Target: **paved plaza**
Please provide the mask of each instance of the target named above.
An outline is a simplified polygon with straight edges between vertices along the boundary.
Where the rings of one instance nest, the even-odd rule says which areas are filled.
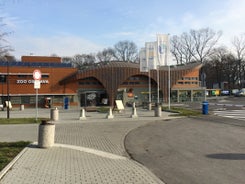
[[[1,125],[0,136],[0,141],[31,141],[34,143],[23,150],[13,162],[0,173],[0,184],[19,184],[48,183],[53,184],[60,183],[65,183],[69,184],[76,183],[99,183],[135,183],[144,184],[163,183],[152,172],[142,165],[131,159],[125,150],[124,143],[125,136],[132,130],[153,121],[164,119],[169,119],[169,113],[162,111],[162,117],[154,117],[154,111],[150,111],[143,109],[137,109],[138,118],[131,118],[132,110],[130,108],[121,113],[115,113],[113,119],[107,119],[105,113],[91,112],[86,112],[86,120],[79,120],[80,114],[80,109],[71,109],[67,110],[59,109],[59,120],[55,122],[55,146],[48,149],[37,148],[38,125],[34,124],[26,125]],[[22,111],[15,109],[10,112],[10,117],[35,117],[36,109],[26,109]],[[38,118],[50,118],[50,109],[38,109]],[[0,111],[0,117],[6,117],[6,111]]]

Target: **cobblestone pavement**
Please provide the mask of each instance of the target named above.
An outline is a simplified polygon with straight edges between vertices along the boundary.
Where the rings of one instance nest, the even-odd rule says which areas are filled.
[[[56,126],[55,139],[55,146],[49,149],[43,149],[37,148],[35,143],[25,149],[21,153],[13,164],[10,169],[6,169],[0,173],[0,184],[31,184],[36,183],[40,184],[49,183],[54,184],[58,183],[60,184],[65,183],[69,184],[78,183],[100,183],[138,183],[140,184],[163,183],[145,167],[138,163],[130,159],[125,150],[124,145],[124,138],[128,132],[137,127],[152,121],[161,119],[168,118],[168,113],[163,113],[161,117],[154,117],[154,111],[139,110],[138,114],[139,118],[130,118],[131,109],[119,114],[115,114],[115,119],[106,119],[104,114],[93,112],[87,114],[87,120],[79,120],[79,110],[60,110],[59,117],[59,121],[55,122]],[[9,141],[14,140],[26,140],[37,141],[37,131],[38,125],[3,125],[0,131],[0,139]],[[22,111],[11,111],[11,117],[26,117],[35,115],[35,109],[29,109]],[[39,112],[40,117],[49,117],[49,111],[45,109],[40,109]],[[4,116],[4,112],[0,112],[0,117]],[[15,133],[21,130],[20,133]],[[6,174],[2,173],[6,171]]]

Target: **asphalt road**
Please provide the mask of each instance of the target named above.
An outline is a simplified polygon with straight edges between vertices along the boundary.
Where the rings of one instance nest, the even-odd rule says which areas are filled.
[[[207,115],[200,118],[190,118],[174,119],[167,121],[156,121],[131,131],[127,136],[125,140],[125,145],[126,149],[132,158],[146,166],[148,168],[167,184],[245,184],[245,121],[240,121],[224,118],[211,116]]]

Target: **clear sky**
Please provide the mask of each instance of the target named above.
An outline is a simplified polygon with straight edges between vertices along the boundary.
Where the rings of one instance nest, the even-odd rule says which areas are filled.
[[[108,47],[112,47],[117,41],[127,40],[135,42],[139,48],[143,47],[146,41],[156,41],[156,33],[168,33],[171,35],[179,35],[192,29],[198,29],[208,27],[216,31],[223,30],[223,35],[219,43],[229,44],[232,38],[245,32],[245,0],[151,0],[147,1],[143,0],[0,0],[0,16],[4,18],[5,28],[9,31],[13,32],[8,38],[9,44],[16,50],[12,53],[17,59],[24,55],[47,55],[56,54],[60,56],[74,56],[75,54],[94,53]]]

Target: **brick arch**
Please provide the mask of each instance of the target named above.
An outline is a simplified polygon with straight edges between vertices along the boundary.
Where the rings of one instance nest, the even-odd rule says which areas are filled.
[[[112,106],[114,105],[115,97],[116,99],[117,90],[122,83],[131,76],[139,74],[142,75],[139,68],[139,64],[120,62],[112,62],[108,64],[99,65],[95,67],[92,67],[86,70],[80,71],[72,75],[67,77],[61,81],[60,82],[61,85],[65,85],[67,83],[77,81],[81,79],[92,77],[96,79],[101,82],[107,92],[107,93],[109,97],[110,105]],[[147,73],[144,74],[147,75]]]
[[[148,72],[140,72],[140,68],[139,64],[134,63],[118,62],[112,62],[108,63],[102,64],[77,72],[72,75],[67,77],[60,81],[60,85],[65,85],[66,83],[78,81],[80,79],[91,77],[96,78],[104,87],[109,97],[110,105],[113,106],[117,94],[117,90],[121,84],[131,76],[139,75],[143,75],[148,77]],[[192,65],[178,66],[177,68],[171,69],[171,87],[180,79],[185,75],[191,72],[196,68],[201,65],[197,63]],[[168,67],[164,66],[159,69],[159,89],[163,92],[163,96],[166,101],[168,94]],[[157,83],[157,70],[151,70],[150,73],[151,78]]]

